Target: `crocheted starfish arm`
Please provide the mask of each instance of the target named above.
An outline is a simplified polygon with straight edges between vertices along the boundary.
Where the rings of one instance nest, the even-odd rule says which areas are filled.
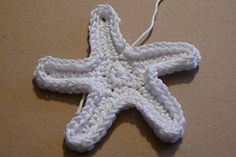
[[[155,129],[154,130],[154,131],[158,137],[164,141],[169,142],[175,142],[180,138],[183,136],[184,132],[185,124],[185,120],[181,106],[177,101],[175,97],[168,91],[168,87],[163,83],[161,79],[158,78],[159,74],[164,72],[161,72],[166,70],[162,68],[162,63],[155,63],[157,64],[150,65],[147,71],[146,72],[146,79],[147,79],[146,83],[145,88],[138,90],[143,93],[144,97],[148,98],[151,102],[154,107],[159,113],[161,115],[162,119],[158,118],[156,120],[156,124],[154,120],[150,126]],[[165,63],[168,64],[168,61]]]
[[[104,93],[103,87],[98,85],[97,89],[95,89],[88,94],[85,105],[82,109],[82,111],[70,121],[67,125],[65,133],[65,141],[67,145],[70,149],[75,150],[81,152],[88,151],[92,149],[98,141],[100,141],[112,124],[116,117],[116,113],[118,112],[119,108],[119,106],[114,105],[114,100],[109,93],[108,95]]]
[[[183,136],[184,130],[185,121],[182,110],[180,106],[173,96],[169,93],[167,89],[167,87],[165,91],[161,88],[162,89],[158,89],[163,86],[162,82],[159,82],[155,84],[160,95],[157,95],[157,91],[156,93],[150,93],[150,91],[146,89],[143,89],[139,91],[132,91],[132,93],[126,92],[116,101],[118,105],[119,106],[123,106],[123,108],[130,107],[134,107],[139,111],[150,126],[158,137],[163,141],[172,143],[175,142]],[[172,101],[172,99],[174,100],[176,101]]]
[[[185,70],[189,70],[195,68],[199,65],[201,58],[199,51],[195,46],[185,42],[154,42],[156,43],[148,44],[138,47],[133,47],[127,46],[123,51],[123,55],[134,62],[132,64],[140,69],[146,70],[148,66],[154,64],[159,63],[159,68],[163,69],[158,74],[158,76],[166,75],[171,73]]]
[[[90,37],[91,53],[93,53],[93,50],[99,50],[99,52],[103,55],[108,56],[112,55],[113,56],[117,56],[119,52],[125,48],[126,44],[126,42],[124,38],[123,38],[119,28],[120,19],[117,14],[114,10],[110,5],[105,5],[99,4],[91,13],[90,24],[89,28],[90,32]],[[113,49],[110,49],[107,51],[108,47]],[[111,53],[114,52],[116,53]]]
[[[100,61],[101,60],[91,57],[92,58],[87,58],[83,60],[64,59],[60,59],[55,57],[48,56],[43,58],[39,59],[37,66],[34,72],[34,79],[39,87],[45,89],[62,93],[70,93],[68,94],[75,93],[88,92],[92,87],[92,86],[97,83],[94,83],[94,79],[91,75],[91,71],[95,68]]]

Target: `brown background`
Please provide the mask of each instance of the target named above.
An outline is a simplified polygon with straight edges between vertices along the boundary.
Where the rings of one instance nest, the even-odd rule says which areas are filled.
[[[71,120],[81,96],[60,94],[41,90],[32,82],[32,74],[39,58],[48,55],[69,58],[82,58],[87,56],[87,48],[88,24],[91,10],[95,8],[98,3],[104,3],[104,0],[95,1],[71,0],[42,0],[38,1],[26,0],[0,0],[0,7],[0,101],[0,157],[15,156],[21,157],[30,156],[53,156],[58,157],[63,156],[67,157],[74,156],[139,156],[182,157],[186,156],[197,157],[204,157],[223,156],[232,157],[236,155],[236,120],[235,116],[236,110],[236,88],[235,84],[236,74],[235,70],[236,62],[236,0],[208,0],[165,0],[161,5],[158,17],[158,22],[148,42],[159,41],[186,41],[194,44],[201,50],[202,60],[200,69],[174,74],[163,78],[164,82],[169,86],[170,90],[182,105],[187,122],[186,132],[183,139],[175,144],[167,144],[160,142],[138,112],[134,109],[126,111],[120,113],[117,119],[105,138],[98,144],[94,150],[88,153],[82,154],[72,152],[63,145],[63,133],[66,123]],[[146,29],[149,24],[155,1],[138,0],[116,1],[105,1],[112,5],[122,19],[121,32],[130,44]]]

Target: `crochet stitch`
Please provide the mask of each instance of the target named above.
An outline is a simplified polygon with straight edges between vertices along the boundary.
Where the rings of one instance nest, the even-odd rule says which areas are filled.
[[[78,114],[67,124],[65,132],[65,142],[70,149],[80,152],[88,151],[94,148],[95,144],[101,140],[106,134],[108,129],[110,128],[117,115],[121,110],[135,107],[143,116],[158,137],[162,140],[168,142],[175,142],[183,136],[185,124],[185,119],[180,105],[175,98],[172,96],[167,87],[158,77],[164,75],[179,71],[192,69],[198,66],[201,58],[198,49],[189,43],[181,42],[157,42],[136,47],[131,45],[123,38],[119,28],[119,24],[120,20],[117,14],[110,5],[98,5],[96,9],[91,12],[89,31],[91,51],[89,58],[81,59],[62,59],[49,56],[39,59],[34,75],[34,79],[39,87],[45,89],[62,93],[89,93],[86,99],[85,105],[82,109],[81,113]]]

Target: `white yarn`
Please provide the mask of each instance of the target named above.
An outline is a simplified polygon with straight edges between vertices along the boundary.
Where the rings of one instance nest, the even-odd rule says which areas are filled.
[[[39,87],[63,93],[89,93],[86,99],[85,105],[80,113],[75,115],[75,117],[67,124],[65,132],[65,140],[68,147],[73,150],[80,152],[88,151],[94,148],[95,144],[101,140],[111,126],[117,115],[122,110],[132,107],[136,107],[141,113],[155,133],[161,140],[168,142],[175,142],[183,136],[185,123],[183,112],[180,105],[168,90],[167,86],[157,77],[178,71],[187,70],[197,67],[201,59],[198,49],[190,44],[182,42],[157,42],[137,47],[130,46],[121,35],[119,28],[119,24],[120,20],[116,13],[110,5],[99,5],[96,9],[92,11],[91,16],[89,29],[91,50],[90,57],[85,59],[61,59],[49,56],[39,59],[38,64],[34,73],[34,79]]]
[[[76,113],[77,114],[79,114],[81,112],[85,99],[85,94],[83,94],[78,107]]]
[[[160,3],[162,0],[157,0],[156,2],[154,11],[152,16],[151,23],[147,30],[141,34],[138,38],[132,45],[133,46],[134,46],[144,38],[146,38],[149,34],[153,28],[155,23],[158,10],[158,7]]]

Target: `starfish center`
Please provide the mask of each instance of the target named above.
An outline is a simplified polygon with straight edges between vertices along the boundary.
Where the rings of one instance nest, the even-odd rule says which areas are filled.
[[[106,61],[98,67],[97,72],[98,70],[98,75],[102,75],[103,78],[101,79],[105,80],[106,85],[107,83],[108,88],[113,88],[111,89],[117,88],[121,88],[125,86],[129,86],[132,82],[133,78],[132,71],[127,67],[127,63],[117,60],[108,60]]]

